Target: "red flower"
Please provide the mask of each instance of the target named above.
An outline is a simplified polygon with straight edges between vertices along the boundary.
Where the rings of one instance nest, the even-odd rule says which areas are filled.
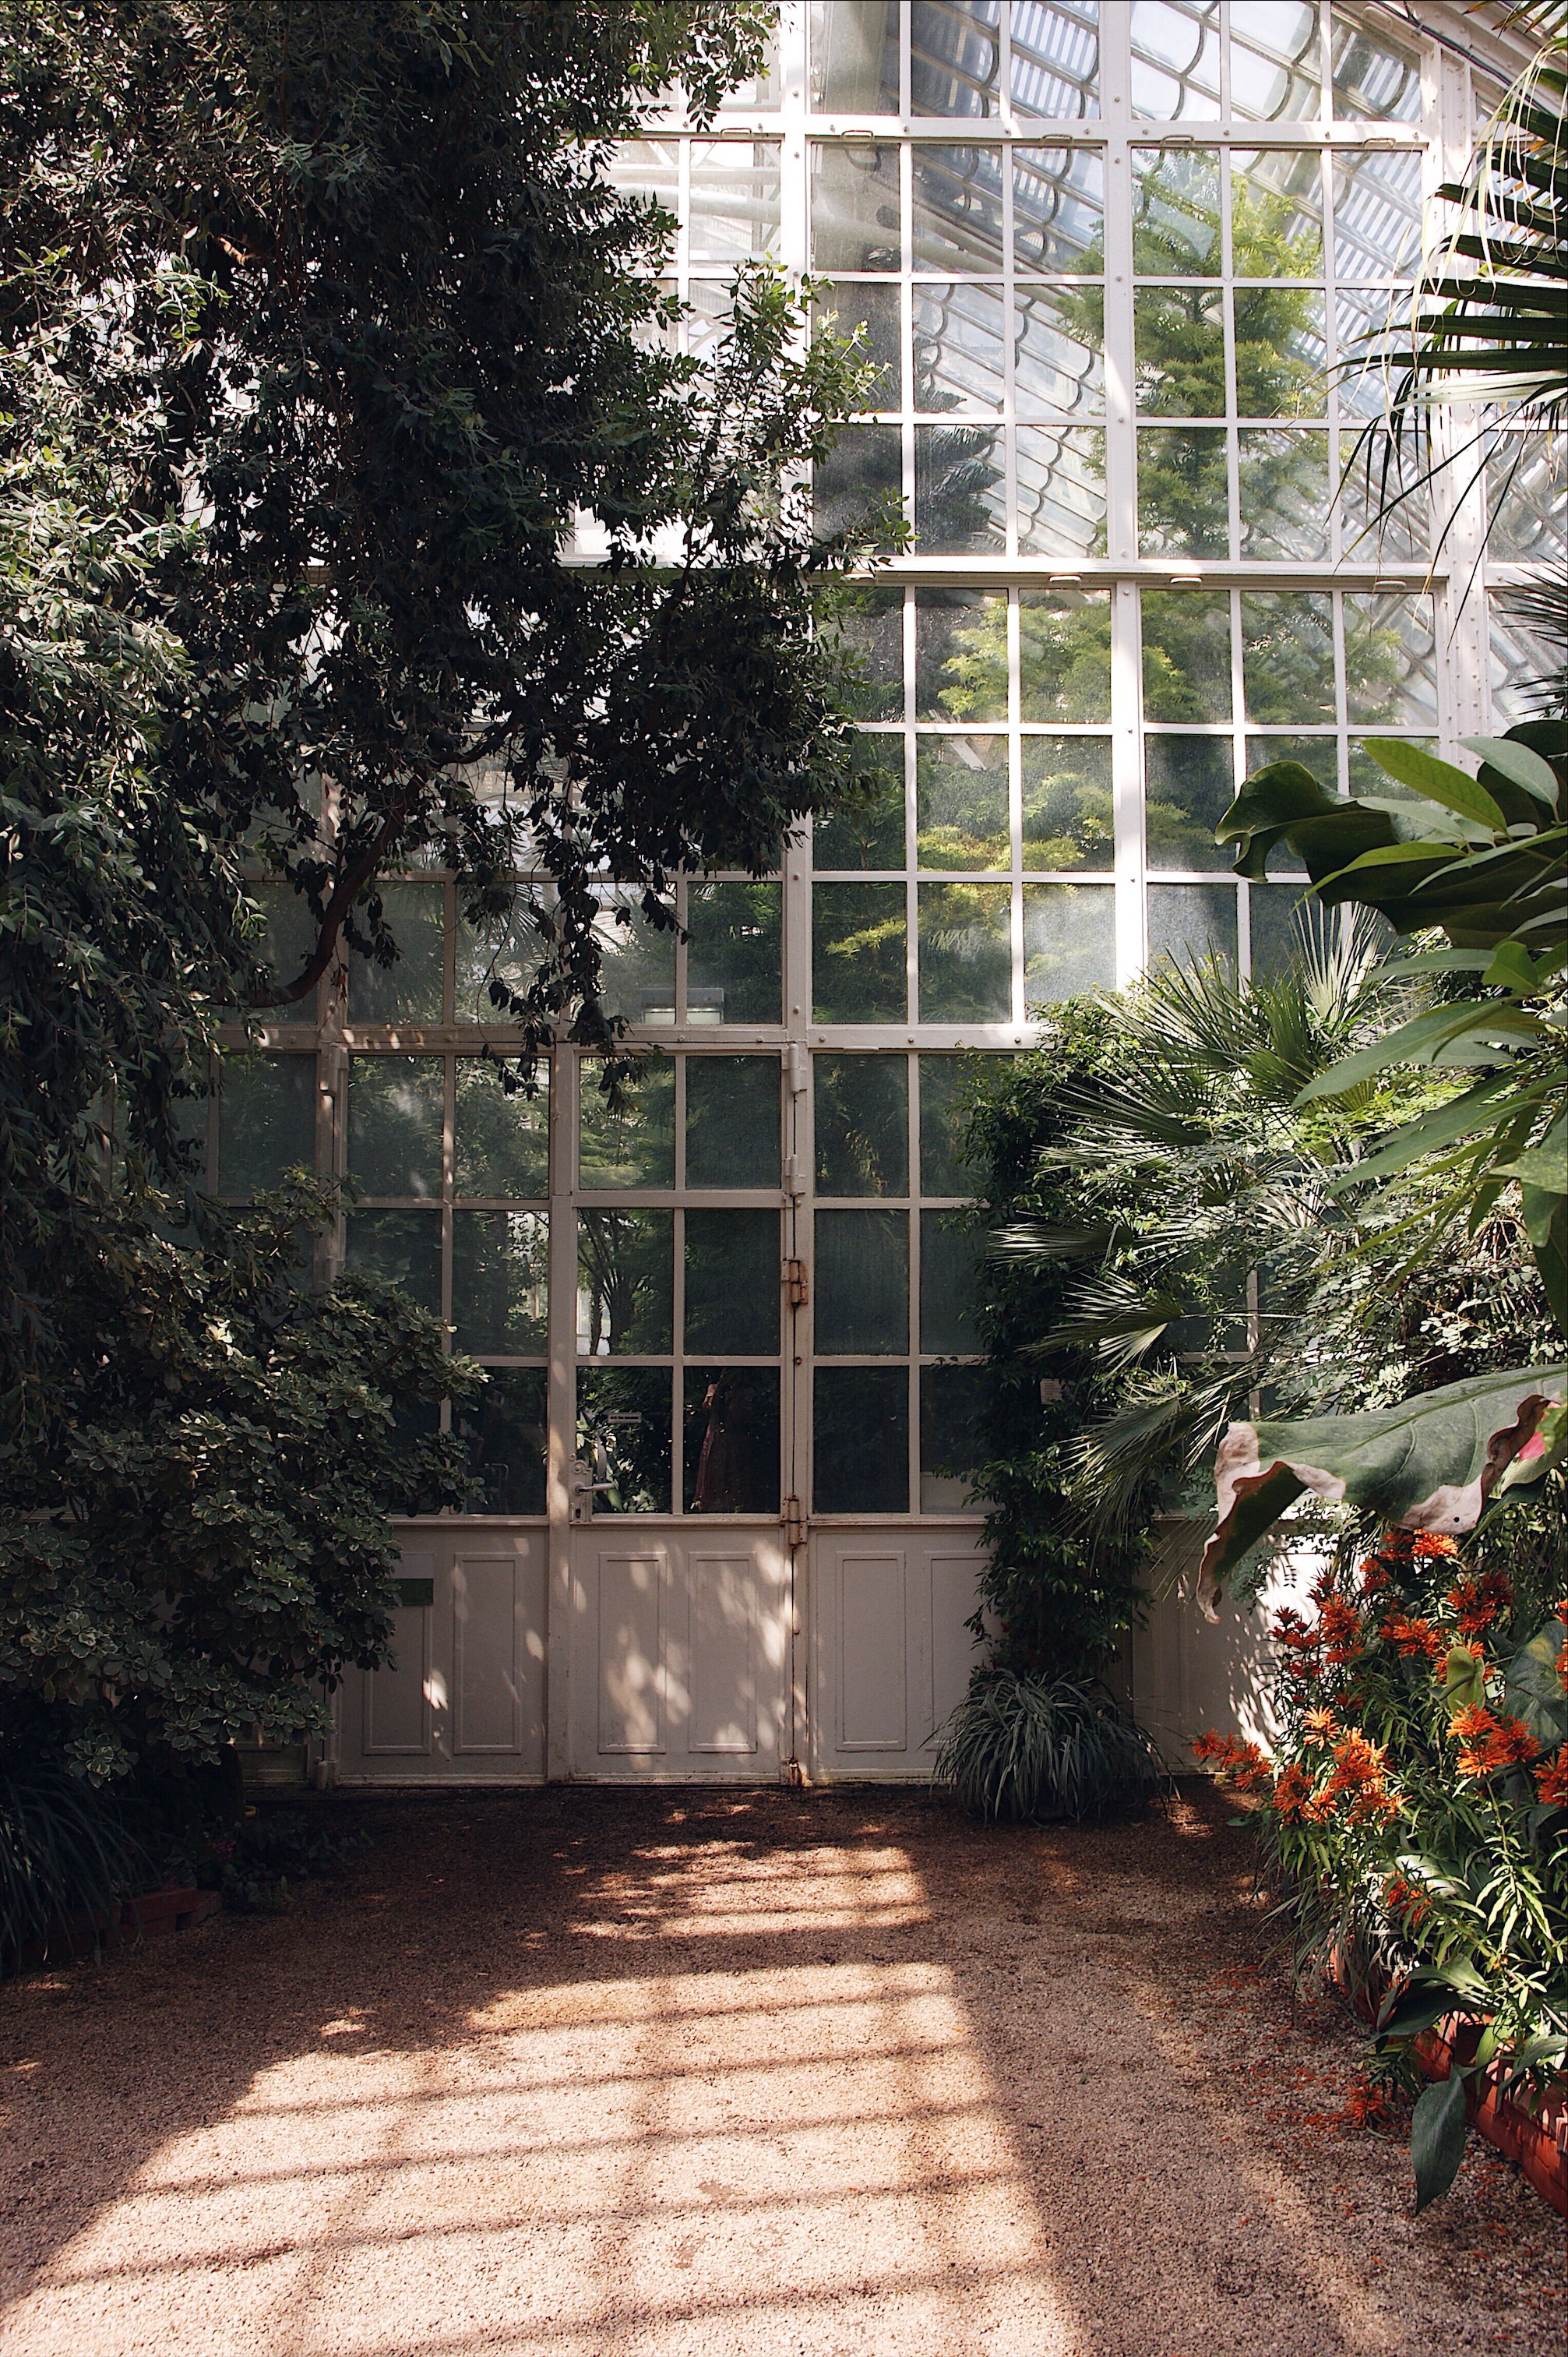
[[[1214,1762],[1217,1773],[1229,1778],[1243,1789],[1272,1781],[1272,1770],[1268,1759],[1256,1744],[1206,1729],[1195,1739],[1193,1749],[1198,1760]]]
[[[1541,1749],[1524,1722],[1515,1717],[1499,1718],[1487,1709],[1473,1706],[1457,1712],[1452,1723],[1452,1731],[1462,1746],[1456,1765],[1461,1777],[1482,1778],[1506,1766],[1530,1764]]]
[[[1332,1738],[1339,1730],[1337,1722],[1332,1710],[1319,1706],[1306,1713],[1304,1721],[1304,1727],[1312,1734],[1325,1739]]]
[[[1564,1743],[1551,1759],[1537,1766],[1534,1772],[1537,1790],[1541,1803],[1551,1807],[1568,1808],[1568,1743]]]
[[[1412,1931],[1432,1911],[1430,1902],[1423,1891],[1401,1874],[1395,1873],[1385,1885],[1382,1895],[1385,1906],[1393,1913],[1401,1917],[1403,1929]]]
[[[1347,1599],[1330,1596],[1322,1605],[1320,1625],[1329,1662],[1338,1666],[1347,1663],[1357,1649],[1362,1634],[1360,1620],[1354,1606]]]
[[[1418,1532],[1412,1535],[1412,1555],[1417,1559],[1431,1559],[1455,1555],[1458,1552],[1457,1542],[1448,1534]]]
[[[1287,1764],[1277,1779],[1273,1798],[1273,1807],[1288,1823],[1303,1815],[1313,1795],[1312,1779],[1301,1763],[1294,1761]]]
[[[1405,1658],[1424,1657],[1434,1663],[1445,1654],[1446,1647],[1442,1635],[1424,1619],[1397,1613],[1383,1624],[1380,1633]]]
[[[1461,1579],[1448,1594],[1446,1600],[1463,1634],[1472,1637],[1483,1633],[1513,1602],[1512,1587],[1505,1573],[1495,1568],[1477,1577]]]

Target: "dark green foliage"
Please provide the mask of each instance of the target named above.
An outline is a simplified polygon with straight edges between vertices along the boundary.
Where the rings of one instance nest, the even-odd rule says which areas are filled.
[[[950,1720],[932,1779],[988,1820],[1100,1816],[1118,1802],[1144,1794],[1164,1781],[1164,1770],[1153,1742],[1102,1690],[1065,1678],[1031,1677],[1001,1667],[975,1673],[966,1697]]]
[[[14,1738],[23,1731],[18,1722],[12,1739],[0,1746],[0,1973],[14,1969],[22,1948],[33,1941],[47,1941],[64,1919],[82,1910],[105,1928],[116,1919],[119,1902],[135,1889],[143,1860],[115,1801],[68,1771],[58,1760]]]
[[[360,1858],[369,1846],[370,1836],[363,1828],[344,1832],[330,1830],[297,1809],[263,1808],[249,1811],[232,1835],[217,1835],[208,1845],[199,1877],[204,1883],[220,1888],[226,1906],[241,1911],[276,1911],[287,1906],[300,1882],[332,1874]]]

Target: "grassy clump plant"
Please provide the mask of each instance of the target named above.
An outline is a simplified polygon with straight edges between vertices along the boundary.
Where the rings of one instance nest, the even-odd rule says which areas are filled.
[[[967,1695],[951,1717],[934,1771],[935,1781],[987,1820],[1080,1819],[1101,1815],[1119,1802],[1142,1796],[1164,1781],[1164,1768],[1152,1740],[1102,1688],[1065,1676],[1041,1677],[1000,1666],[977,1673]]]

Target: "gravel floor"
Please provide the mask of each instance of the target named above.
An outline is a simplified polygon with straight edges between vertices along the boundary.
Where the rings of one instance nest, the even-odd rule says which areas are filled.
[[[1413,2221],[1402,2146],[1339,2118],[1359,2041],[1336,2011],[1291,2010],[1249,1889],[1249,1846],[1221,1795],[1189,1786],[1150,1821],[1110,1829],[981,1832],[921,1794],[642,1792],[348,1796],[325,1805],[373,1829],[366,1864],[280,1918],[225,1918],[155,1949],[44,1975],[0,1991],[0,2351],[7,2357],[394,2357],[488,2351],[575,2357],[1286,2357],[1500,2348],[1561,2357],[1568,2333],[1568,2257],[1561,2221],[1475,2141],[1449,2203]]]

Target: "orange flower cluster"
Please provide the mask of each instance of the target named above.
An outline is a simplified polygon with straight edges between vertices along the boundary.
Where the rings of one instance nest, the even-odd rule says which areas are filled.
[[[1360,1577],[1361,1592],[1368,1597],[1374,1597],[1389,1589],[1392,1584],[1392,1575],[1388,1564],[1383,1558],[1376,1555],[1369,1555],[1361,1559],[1358,1568]]]
[[[1391,1822],[1399,1813],[1400,1803],[1387,1789],[1387,1751],[1353,1729],[1341,1735],[1332,1747],[1332,1773],[1303,1811],[1311,1822],[1322,1823],[1334,1813],[1341,1800],[1348,1801],[1348,1819],[1355,1824]]]
[[[1394,1873],[1384,1885],[1382,1896],[1385,1906],[1402,1919],[1403,1928],[1408,1932],[1416,1928],[1423,1920],[1432,1912],[1430,1902],[1423,1891],[1402,1874]]]
[[[1527,1765],[1536,1759],[1541,1748],[1524,1722],[1515,1717],[1498,1717],[1486,1708],[1474,1705],[1455,1714],[1451,1731],[1461,1745],[1457,1764],[1459,1775],[1479,1779],[1509,1765]]]
[[[1491,1569],[1477,1577],[1461,1579],[1445,1598],[1462,1634],[1473,1637],[1482,1634],[1513,1602],[1512,1584],[1500,1569]]]
[[[1549,1807],[1568,1808],[1568,1743],[1564,1743],[1551,1759],[1537,1766],[1534,1772],[1539,1800]]]
[[[1330,1595],[1322,1603],[1320,1612],[1320,1631],[1327,1662],[1334,1666],[1344,1666],[1359,1648],[1362,1635],[1361,1621],[1354,1605],[1347,1598]]]
[[[1314,1736],[1325,1740],[1332,1739],[1339,1731],[1338,1723],[1332,1710],[1322,1706],[1306,1712],[1303,1722],[1305,1730]]]
[[[1554,1665],[1558,1678],[1565,1692],[1568,1692],[1568,1635],[1565,1635],[1564,1642],[1556,1658]],[[1558,1616],[1568,1623],[1568,1598],[1560,1600],[1553,1609]]]
[[[1211,1729],[1203,1731],[1196,1739],[1192,1749],[1199,1760],[1212,1763],[1218,1773],[1228,1777],[1243,1789],[1273,1781],[1270,1760],[1257,1745]]]
[[[1300,1761],[1288,1762],[1277,1778],[1273,1796],[1273,1805],[1277,1813],[1287,1822],[1294,1822],[1304,1818],[1314,1795],[1313,1779]]]
[[[1425,1619],[1396,1613],[1381,1625],[1380,1633],[1403,1658],[1423,1657],[1434,1664],[1445,1656],[1446,1645],[1442,1634]]]

